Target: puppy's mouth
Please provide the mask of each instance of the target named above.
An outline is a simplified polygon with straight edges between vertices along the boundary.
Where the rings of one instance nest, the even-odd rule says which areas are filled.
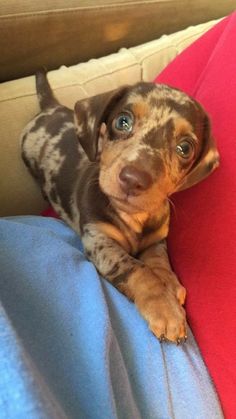
[[[124,165],[120,170],[101,170],[99,180],[100,187],[103,192],[109,199],[114,207],[127,212],[132,213],[140,211],[150,211],[152,212],[158,209],[160,205],[166,198],[163,187],[160,188],[161,179],[153,178],[151,172],[144,170],[139,166]]]
[[[118,185],[111,190],[107,190],[100,186],[103,193],[107,196],[111,203],[111,204],[115,209],[123,211],[130,214],[136,213],[142,211],[153,213],[153,212],[157,211],[161,204],[165,200],[163,196],[158,191],[157,185],[154,186],[156,190],[155,194],[150,190],[143,191],[138,193],[137,191],[132,193],[128,192],[124,193]]]
[[[122,210],[128,213],[134,213],[138,211],[143,210],[142,199],[142,194],[125,192],[121,189],[118,183],[114,184],[113,183],[113,187],[107,187],[107,185],[103,185],[102,182],[99,182],[100,187],[102,191],[107,197],[111,203],[113,207],[119,209],[117,210]]]
[[[109,199],[113,205],[114,206],[121,210],[125,210],[128,212],[134,212],[142,209],[141,205],[139,205],[138,201],[138,197],[140,197],[140,195],[136,194],[137,195],[126,193],[121,193],[118,195],[111,193],[107,193],[101,186],[101,188],[103,192]]]
[[[130,195],[128,194],[123,198],[122,198],[114,196],[109,196],[110,199],[119,206],[128,206],[132,208],[137,209],[139,208],[139,206],[133,202],[134,195]]]

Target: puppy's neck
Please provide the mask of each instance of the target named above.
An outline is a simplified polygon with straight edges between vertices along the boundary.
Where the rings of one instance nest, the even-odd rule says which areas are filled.
[[[150,217],[150,216],[151,215],[144,211],[145,212],[139,212],[130,214],[122,210],[117,210],[117,214],[118,213],[120,218],[136,233],[138,234],[142,233],[144,225]]]
[[[128,207],[121,205],[116,202],[111,201],[111,205],[120,218],[129,228],[131,230],[136,234],[142,234],[148,225],[148,230],[151,231],[153,227],[154,231],[158,222],[159,225],[159,220],[163,218],[163,214],[169,213],[169,203],[167,199],[166,199],[159,203],[158,208],[152,211],[144,210],[132,209]]]

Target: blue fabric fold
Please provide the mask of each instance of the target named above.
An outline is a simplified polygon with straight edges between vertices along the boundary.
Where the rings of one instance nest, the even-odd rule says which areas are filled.
[[[37,418],[132,419],[202,419],[212,417],[216,419],[223,417],[215,390],[190,329],[188,342],[181,346],[159,342],[153,335],[133,304],[117,291],[111,284],[99,277],[94,266],[85,259],[79,236],[61,221],[40,217],[12,217],[0,220],[0,296],[2,308],[0,312],[0,418],[5,419]]]

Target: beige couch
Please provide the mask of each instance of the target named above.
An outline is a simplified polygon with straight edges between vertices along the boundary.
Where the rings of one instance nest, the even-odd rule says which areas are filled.
[[[3,50],[1,59],[6,62],[1,70],[1,77],[5,79],[28,74],[34,71],[36,66],[43,64],[50,68],[62,65],[59,69],[49,72],[49,79],[56,94],[62,103],[72,108],[75,102],[79,99],[113,89],[125,83],[131,83],[141,80],[150,81],[181,51],[211,27],[216,21],[207,22],[161,38],[128,49],[126,45],[135,44],[135,39],[122,32],[123,23],[115,23],[111,15],[112,9],[114,15],[121,11],[125,14],[124,25],[126,21],[126,16],[130,16],[131,22],[141,22],[144,36],[137,35],[137,41],[150,39],[150,25],[154,25],[156,34],[167,30],[169,15],[166,19],[171,3],[176,13],[178,2],[165,0],[153,1],[119,2],[119,9],[115,0],[109,2],[100,0],[95,3],[98,7],[96,17],[100,16],[100,23],[106,25],[106,38],[99,38],[101,34],[94,31],[94,17],[91,11],[94,1],[79,1],[71,0],[66,3],[74,6],[64,11],[65,1],[61,0],[41,1],[39,6],[45,10],[35,11],[35,2],[23,0],[16,3],[12,0],[5,2],[0,0],[0,29],[7,34],[9,45],[11,39],[12,51]],[[43,199],[38,187],[22,163],[18,138],[23,127],[38,111],[38,105],[35,93],[34,76],[3,82],[0,86],[0,215],[38,214],[48,205]],[[55,43],[53,48],[50,29],[47,33],[47,25],[43,26],[45,31],[43,36],[48,38],[47,51],[37,49],[37,44],[33,48],[33,28],[37,28],[40,19],[56,19],[57,14],[60,21],[60,35],[58,43],[63,39],[64,51],[60,56],[59,46]],[[193,7],[198,2],[198,19],[203,21],[206,17],[204,3],[214,4],[207,1],[192,2],[188,0],[179,2],[181,11],[183,3]],[[211,10],[209,17],[217,17],[219,6],[223,3],[225,7],[220,7],[221,15],[230,11],[234,2],[226,0],[222,2],[214,2],[216,13]],[[72,28],[67,28],[69,15],[73,25],[80,22],[76,36],[80,37],[80,43],[72,42],[71,33]],[[144,10],[144,4],[148,10],[151,2],[156,14],[154,20],[145,11],[142,20],[137,10]],[[27,26],[26,34],[17,36],[22,24],[22,19],[30,19],[31,32]],[[190,23],[190,11],[187,12],[178,27],[173,15],[172,20],[174,30],[184,23]],[[21,57],[24,62],[19,62],[18,51],[12,40],[19,46],[21,41],[25,46],[25,53]],[[88,34],[86,55],[84,55],[81,43],[86,34],[80,32],[83,25]],[[87,62],[69,66],[64,65],[75,61],[77,56],[79,61],[89,57],[94,58]],[[97,56],[123,46],[120,51],[104,57],[93,59]],[[104,17],[99,14],[99,10],[109,14],[109,21],[103,22]],[[135,18],[126,13],[128,6],[135,11]],[[55,6],[51,16],[47,8],[49,3]],[[8,32],[5,26],[1,26],[1,19],[6,25],[7,17],[9,25]],[[15,3],[15,23],[13,17],[12,3]],[[22,13],[22,7],[28,5],[27,13]],[[32,35],[32,39],[26,42],[26,37]],[[63,16],[65,16],[65,26],[63,29]],[[22,15],[18,20],[18,13]],[[150,19],[144,22],[143,18]],[[131,24],[128,18],[127,25]],[[200,8],[202,15],[200,19]],[[98,45],[97,41],[103,43]]]

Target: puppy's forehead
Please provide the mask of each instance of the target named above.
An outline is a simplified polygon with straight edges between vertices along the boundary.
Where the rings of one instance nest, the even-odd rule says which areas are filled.
[[[177,104],[183,105],[187,103],[192,102],[193,104],[193,100],[188,95],[183,92],[179,90],[166,85],[162,84],[147,83],[141,82],[132,87],[128,95],[128,100],[135,101],[139,97],[153,105],[160,101],[164,102],[169,100],[176,101]]]
[[[152,83],[139,83],[130,91],[126,99],[127,102],[136,116],[140,117],[151,116],[155,118],[155,120],[164,123],[170,118],[176,116],[180,116],[194,122],[196,115],[197,108],[196,106],[196,102],[183,92],[164,85],[156,85]]]

